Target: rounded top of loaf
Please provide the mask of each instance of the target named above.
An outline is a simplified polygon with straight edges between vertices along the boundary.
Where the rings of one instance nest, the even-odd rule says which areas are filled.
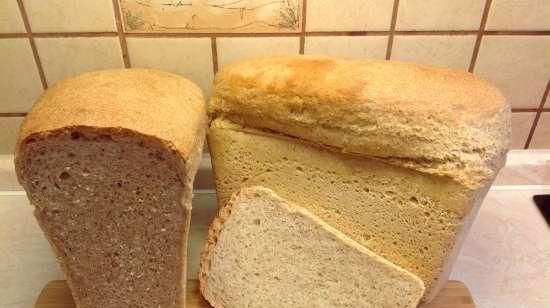
[[[60,81],[48,89],[40,96],[22,124],[20,130],[17,149],[21,150],[19,145],[28,138],[36,136],[42,138],[63,129],[78,127],[129,131],[159,140],[177,152],[185,161],[193,156],[195,149],[200,142],[206,121],[205,105],[201,90],[192,82],[178,75],[152,69],[115,69],[85,73]]]
[[[222,117],[242,125],[288,135],[344,152],[384,160],[390,163],[437,175],[450,177],[471,188],[475,188],[486,185],[503,165],[510,138],[510,106],[498,89],[482,78],[464,71],[397,61],[371,60],[349,60],[315,56],[282,56],[248,60],[235,63],[219,71],[215,78],[213,95],[209,111],[211,118]]]

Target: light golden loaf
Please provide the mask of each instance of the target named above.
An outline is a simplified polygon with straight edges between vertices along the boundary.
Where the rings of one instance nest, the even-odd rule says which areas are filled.
[[[114,308],[133,307],[170,308],[183,307],[185,299],[187,236],[189,227],[193,181],[201,155],[206,118],[205,104],[199,87],[182,77],[161,71],[138,69],[121,69],[87,73],[64,80],[49,88],[37,101],[21,126],[15,157],[17,176],[35,209],[34,213],[61,264],[78,308]]]
[[[503,166],[510,138],[510,107],[500,92],[488,82],[468,72],[403,62],[371,60],[348,60],[311,56],[283,56],[242,61],[225,67],[215,76],[214,91],[209,108],[210,122],[207,134],[220,206],[225,204],[232,193],[245,186],[261,185],[273,190],[281,197],[304,207],[357,242],[423,279],[427,291],[423,301],[431,300],[446,281],[454,261],[481,202],[499,169]]]

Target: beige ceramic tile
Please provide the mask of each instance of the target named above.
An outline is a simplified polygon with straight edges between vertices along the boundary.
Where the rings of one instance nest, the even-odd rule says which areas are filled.
[[[532,149],[550,149],[550,112],[543,112],[540,117],[531,142],[530,147]]]
[[[113,68],[120,68],[124,67],[119,40],[117,37],[103,37],[99,38],[41,38],[35,39],[48,85],[51,85],[60,80],[71,76],[77,74],[89,71]]]
[[[177,0],[122,0],[121,5],[124,21],[125,31],[130,32],[219,32],[251,33],[292,32],[300,32],[301,26],[302,0],[287,0],[283,1],[263,0],[249,0],[245,1],[223,0],[212,1],[206,0],[183,1]]]
[[[22,38],[20,39],[0,39],[0,112],[25,112],[29,110],[35,99],[39,96],[42,91],[42,86],[38,72],[28,39]]]
[[[523,149],[533,122],[537,112],[513,112],[512,115],[512,140],[511,149]]]
[[[475,30],[479,29],[483,9],[486,0],[463,0],[459,1],[453,0],[402,0],[399,4],[396,27],[397,30]]]
[[[493,0],[490,9],[486,27],[489,30],[550,30],[550,1],[546,0]]]
[[[0,33],[21,33],[26,32],[20,13],[17,2],[16,0],[2,0],[0,3]]]
[[[456,68],[466,70],[468,69],[476,38],[474,35],[462,36],[434,36],[430,35],[424,36],[415,35],[413,36],[395,36],[393,44],[392,54],[391,58],[397,60],[410,61],[427,64],[432,64],[445,67]]]
[[[19,185],[16,177],[14,163],[14,157],[13,152],[9,154],[0,154],[0,191],[20,191],[24,189]]]
[[[116,26],[112,0],[77,1],[73,0],[69,1],[65,0],[24,0],[25,7],[29,20],[30,25],[33,32],[69,32],[116,31]]]
[[[132,67],[137,67],[154,68],[164,70],[181,75],[197,83],[202,89],[207,99],[210,95],[213,76],[213,67],[210,38],[128,38],[127,43]]]
[[[385,59],[388,37],[386,36],[325,36],[321,37],[315,36],[311,36],[305,38],[304,54],[314,54],[327,55],[336,57],[355,58],[370,58]]]
[[[33,307],[33,303],[46,283],[51,280],[64,278],[47,241],[44,237],[40,228],[33,214],[33,207],[30,206],[26,196],[14,194],[0,195],[0,216],[2,220],[0,231],[0,307],[29,307]]]
[[[393,5],[394,1],[388,0],[316,0],[307,2],[306,31],[351,31],[374,30],[389,30],[390,28]]]
[[[219,68],[238,60],[257,57],[273,55],[295,54],[299,53],[299,37],[248,37],[244,38],[217,38],[217,51]]]
[[[0,117],[0,154],[13,154],[15,146],[16,140],[20,125],[23,120],[23,117]]]
[[[511,103],[514,108],[535,108],[539,106],[546,84],[550,70],[550,36],[485,36],[482,41],[475,69],[475,73],[485,77],[494,83],[500,88]]]

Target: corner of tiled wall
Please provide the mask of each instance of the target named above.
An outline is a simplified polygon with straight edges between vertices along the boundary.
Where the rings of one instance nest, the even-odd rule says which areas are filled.
[[[223,1],[213,6],[204,0],[190,6],[180,6],[177,0],[155,1],[124,0],[69,1],[59,0],[2,0],[0,7],[0,153],[12,153],[19,124],[43,89],[66,77],[86,71],[111,68],[136,67],[158,68],[183,75],[197,83],[209,98],[213,75],[219,69],[236,60],[273,54],[323,54],[337,57],[389,59],[420,62],[471,71],[484,77],[496,84],[512,104],[513,148],[550,148],[550,104],[548,97],[550,67],[550,1],[544,0],[293,0],[286,1],[252,0],[245,4]]]

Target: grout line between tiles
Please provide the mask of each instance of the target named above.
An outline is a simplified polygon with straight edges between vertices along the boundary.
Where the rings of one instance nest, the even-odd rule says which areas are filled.
[[[113,3],[113,7],[115,18],[116,23],[117,31],[116,35],[118,36],[121,48],[121,51],[124,63],[125,68],[130,68],[131,66],[128,50],[127,44],[124,31],[121,15],[120,6],[118,0],[113,0],[112,3]]]
[[[398,10],[399,4],[399,0],[394,0],[393,6],[392,13],[390,28],[387,46],[386,53],[386,60],[392,59],[391,58],[392,50],[393,46],[393,42],[394,38],[397,19]]]
[[[430,35],[434,36],[441,35],[451,36],[456,35],[475,35],[479,32],[476,30],[437,30],[433,31],[429,30],[402,30],[398,31],[394,31],[394,35],[405,36],[426,35]]]
[[[300,32],[260,33],[180,33],[168,32],[164,33],[160,32],[156,33],[123,33],[125,37],[164,38],[177,38],[216,37],[299,37],[303,34]],[[479,30],[398,30],[393,32],[393,34],[399,36],[430,35],[436,36],[439,35],[446,35],[450,36],[457,35],[475,35],[479,34]],[[109,37],[118,36],[118,32],[45,32],[41,33],[32,33],[33,38],[54,38],[77,37]],[[393,31],[313,31],[309,32],[304,32],[304,37],[313,36],[377,36],[390,35]],[[550,36],[550,30],[536,31],[524,30],[510,31],[482,31],[482,36]],[[26,33],[0,33],[0,39],[19,38],[25,38],[30,36]]]
[[[514,113],[531,112],[537,112],[538,110],[538,108],[512,108],[512,110],[510,110]]]
[[[544,105],[548,97],[550,90],[550,77],[547,82],[546,88],[540,102],[535,118],[533,122],[526,141],[525,146],[524,144],[524,149],[528,149],[532,140],[535,131],[539,121],[541,115],[544,110]]]
[[[45,75],[39,55],[31,29],[28,17],[22,0],[17,0],[17,2],[26,32],[27,37],[28,37],[31,49],[35,63],[39,76],[42,86],[44,90],[48,88],[48,85],[46,80]]]
[[[29,35],[26,33],[0,33],[0,39],[4,39],[19,38],[28,38]]]
[[[305,46],[305,42],[306,24],[306,20],[307,4],[307,0],[303,0],[302,3],[302,17],[301,24],[300,41],[299,54],[304,54]]]
[[[14,112],[12,113],[0,113],[0,117],[24,117],[28,114],[24,112]]]
[[[209,37],[298,37],[302,34],[298,32],[281,32],[277,33],[128,33],[124,34],[128,37],[149,38],[186,38]]]
[[[487,21],[489,12],[491,6],[492,0],[486,0],[481,19],[479,28],[477,34],[477,36],[472,54],[470,64],[468,70],[469,72],[473,73],[479,52]]]
[[[38,38],[68,38],[91,37],[113,37],[118,35],[118,33],[116,32],[58,32],[60,33],[54,32],[50,32],[52,33],[32,33],[32,36]]]
[[[388,35],[392,32],[390,31],[313,31],[309,32],[305,32],[305,36],[307,37],[312,36],[381,36]]]
[[[550,35],[550,30],[516,30],[518,31],[510,30],[485,30],[484,32],[483,30],[483,35],[515,35],[513,36],[520,35]]]
[[[214,76],[218,71],[218,64],[217,45],[217,40],[215,36],[211,37],[211,52],[212,56],[213,68]]]

